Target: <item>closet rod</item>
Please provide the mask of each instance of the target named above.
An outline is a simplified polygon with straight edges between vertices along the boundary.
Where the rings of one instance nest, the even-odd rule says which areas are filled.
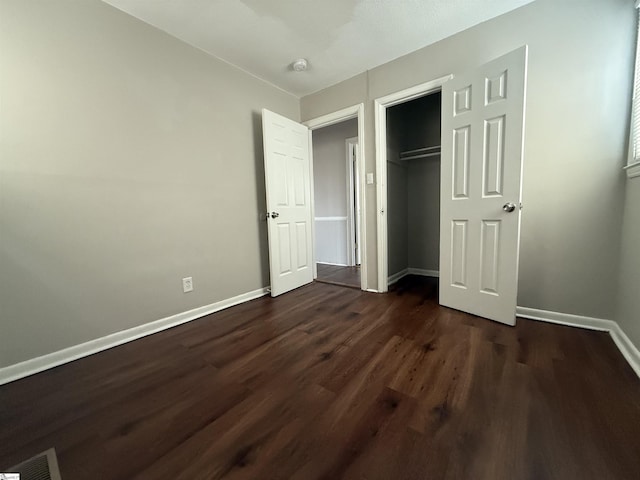
[[[428,153],[420,154],[409,156],[401,156],[400,159],[402,161],[407,161],[417,159],[432,157],[441,155],[440,154],[440,152],[435,152],[431,153]]]
[[[437,146],[425,147],[401,152],[401,155],[410,155],[422,153],[430,153],[436,151],[440,151],[441,147],[440,145],[435,145]]]
[[[427,147],[406,151],[400,152],[399,158],[401,161],[405,161],[424,158],[440,155],[441,147],[439,146],[433,146],[431,147]]]

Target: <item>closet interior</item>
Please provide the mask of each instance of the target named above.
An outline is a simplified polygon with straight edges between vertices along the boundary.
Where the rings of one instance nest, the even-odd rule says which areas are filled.
[[[439,272],[440,212],[441,93],[437,92],[387,108],[387,216],[388,264],[389,286],[408,274],[437,277]]]

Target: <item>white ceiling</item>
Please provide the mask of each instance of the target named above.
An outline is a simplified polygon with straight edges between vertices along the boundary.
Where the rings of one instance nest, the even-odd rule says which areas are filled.
[[[302,96],[319,90],[533,1],[529,0],[103,0],[108,3],[184,41],[232,64],[297,96]],[[305,72],[292,72],[291,63],[300,56],[309,59],[309,69]]]

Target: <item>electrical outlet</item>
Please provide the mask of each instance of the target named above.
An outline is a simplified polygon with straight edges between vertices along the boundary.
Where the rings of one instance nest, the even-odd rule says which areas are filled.
[[[192,277],[187,277],[182,279],[183,288],[183,292],[185,293],[193,291],[193,281]]]

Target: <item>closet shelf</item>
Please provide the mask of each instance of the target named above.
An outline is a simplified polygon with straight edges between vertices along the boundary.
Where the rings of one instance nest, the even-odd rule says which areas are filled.
[[[421,148],[413,150],[406,151],[400,152],[399,160],[404,161],[431,157],[435,156],[439,156],[441,151],[441,147],[439,146],[434,146]]]

